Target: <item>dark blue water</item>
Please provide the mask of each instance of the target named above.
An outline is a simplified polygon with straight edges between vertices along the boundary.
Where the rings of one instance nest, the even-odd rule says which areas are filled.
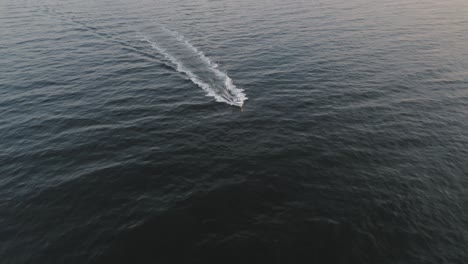
[[[148,1],[111,1],[4,0],[0,4],[0,261],[8,264],[37,263],[424,263],[468,263],[468,2],[463,0],[331,1],[226,1]]]

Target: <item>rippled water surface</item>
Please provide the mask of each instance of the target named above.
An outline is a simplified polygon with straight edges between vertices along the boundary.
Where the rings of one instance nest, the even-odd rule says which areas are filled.
[[[463,0],[329,1],[262,0],[258,1],[82,0],[3,0],[0,4],[0,254],[1,263],[370,263],[468,263],[468,2]]]

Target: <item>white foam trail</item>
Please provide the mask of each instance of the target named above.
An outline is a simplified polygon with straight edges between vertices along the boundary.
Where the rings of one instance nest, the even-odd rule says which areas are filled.
[[[225,103],[241,107],[247,98],[242,89],[236,87],[233,83],[232,79],[225,73],[219,70],[217,64],[212,62],[206,55],[195,47],[179,33],[163,28],[167,32],[173,36],[192,52],[196,54],[199,59],[204,62],[208,70],[215,74],[219,79],[223,81],[222,85],[225,91],[221,92],[211,86],[200,77],[183,64],[184,63],[154,41],[151,41],[148,37],[142,36],[143,40],[151,44],[151,46],[159,52],[176,66],[176,70],[185,74],[189,77],[191,81],[206,91],[208,96],[214,97],[216,101]]]

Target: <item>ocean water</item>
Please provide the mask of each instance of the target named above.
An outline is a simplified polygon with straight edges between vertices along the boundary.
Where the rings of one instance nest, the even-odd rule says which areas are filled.
[[[398,0],[394,1],[340,0],[237,0],[155,0],[82,0],[4,0],[0,2],[0,260],[4,264],[49,263],[396,263],[468,263],[468,2],[464,0]]]

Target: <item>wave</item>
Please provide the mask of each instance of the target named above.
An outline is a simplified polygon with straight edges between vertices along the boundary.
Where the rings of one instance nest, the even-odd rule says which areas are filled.
[[[142,40],[147,42],[173,64],[175,69],[179,72],[186,74],[192,82],[207,92],[207,96],[213,97],[216,101],[225,103],[236,106],[242,107],[247,98],[243,89],[238,88],[233,84],[233,80],[225,73],[219,69],[217,64],[213,62],[201,51],[200,51],[179,33],[165,28],[163,28],[163,34],[157,35],[158,42],[145,35],[141,34]]]

